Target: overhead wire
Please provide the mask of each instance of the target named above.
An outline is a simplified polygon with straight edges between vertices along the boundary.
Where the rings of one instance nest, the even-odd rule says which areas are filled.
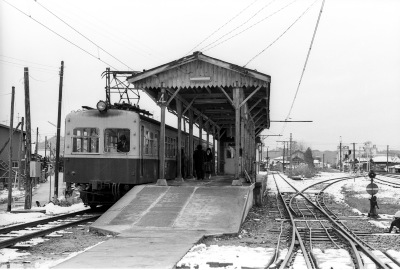
[[[240,28],[246,24],[255,17],[263,10],[277,0],[273,0],[269,2],[256,12],[248,19],[244,22],[230,31],[220,37],[214,41],[210,43],[206,46],[199,50],[202,51],[203,51],[207,49],[207,47],[209,47],[217,42],[226,36],[230,34]]]
[[[217,29],[204,39],[189,51],[186,55],[190,54],[193,51],[207,40],[216,33],[220,30],[227,25],[241,14],[251,6],[257,2],[259,0],[255,0],[255,1],[251,3],[251,4],[247,6],[234,16],[230,19],[224,24]]]
[[[271,14],[259,21],[253,24],[239,32],[214,45],[212,46],[210,46],[227,35],[231,33],[238,28],[236,28],[232,31],[222,37],[210,44],[203,48],[202,51],[207,51],[217,46],[222,44],[235,37],[241,34],[257,25],[262,22],[270,18],[283,10],[298,0],[294,0],[285,6]]]
[[[44,64],[36,63],[38,62],[33,62],[21,59],[8,56],[1,54],[0,53],[0,57],[10,58],[11,59],[23,62],[25,62],[37,65],[48,67],[56,69],[59,67]]]
[[[302,18],[311,8],[318,0],[315,0],[298,18],[280,35],[272,42],[265,48],[258,53],[247,62],[243,67],[245,67],[256,58],[259,56],[269,48],[275,43],[284,35]]]
[[[123,62],[107,51],[90,39],[83,34],[75,28],[68,23],[53,12],[51,11],[43,5],[36,0],[34,0],[37,4],[55,17],[66,25],[81,36],[97,47],[97,48],[101,50],[107,54],[120,63],[124,65],[130,69],[133,70],[133,69]],[[100,58],[99,55],[98,58]]]
[[[0,62],[3,62],[5,64],[15,65],[19,66],[26,67],[26,65],[10,61],[0,59]],[[58,72],[54,69],[50,69],[38,67],[32,67],[30,68],[41,70],[49,71],[54,72]]]
[[[314,30],[311,42],[302,71],[295,94],[290,109],[286,118],[285,119],[285,120],[289,119],[291,113],[298,94],[302,81],[308,62],[312,48],[315,38],[316,34],[319,24],[323,9],[324,8],[325,0],[323,0],[321,6],[316,24]],[[285,122],[283,126],[282,132],[279,134],[283,134],[287,124],[287,122]]]
[[[20,9],[13,5],[7,1],[5,0],[1,0],[12,7],[18,11],[34,21],[44,27],[51,32],[63,39],[69,43],[73,45],[87,54],[98,60],[111,67],[114,69],[116,69],[115,67],[98,57],[74,43],[68,39],[47,26],[34,18],[30,15],[26,13]]]
[[[165,58],[161,54],[150,47],[141,41],[141,39],[137,39],[131,36],[128,37],[126,32],[121,30],[117,27],[111,27],[107,20],[105,21],[98,17],[89,16],[87,14],[83,17],[78,13],[74,13],[72,10],[80,10],[80,6],[74,5],[72,1],[68,2],[68,6],[74,9],[69,11],[68,10],[68,15],[72,15],[75,19],[70,18],[74,21],[78,20],[90,27],[100,35],[107,38],[109,41],[117,43],[144,56],[153,60],[159,60]],[[61,13],[64,8],[58,6],[61,10]],[[53,2],[51,3],[57,5],[57,3]],[[97,30],[101,29],[101,31]],[[134,41],[134,43],[131,42]]]

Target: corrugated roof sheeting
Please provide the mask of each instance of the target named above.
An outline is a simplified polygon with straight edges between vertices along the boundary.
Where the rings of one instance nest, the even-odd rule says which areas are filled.
[[[161,72],[134,82],[136,88],[145,88],[159,87],[162,81],[164,87],[174,88],[191,87],[202,87],[211,86],[232,87],[237,83],[242,86],[257,86],[261,85],[266,86],[269,82],[260,80],[249,75],[245,75],[240,73],[207,63],[200,60],[197,60],[171,69],[165,70]],[[205,78],[210,77],[209,81],[194,81],[190,78]]]
[[[215,111],[229,111],[231,115],[234,115],[234,108],[225,94],[221,89],[222,88],[232,101],[233,97],[232,93],[234,87],[242,87],[245,99],[255,91],[258,87],[262,87],[246,102],[247,109],[253,107],[251,113],[253,120],[258,122],[258,133],[262,129],[270,127],[269,111],[270,85],[271,80],[270,76],[256,71],[245,68],[204,55],[198,52],[191,55],[134,75],[127,79],[129,82],[134,84],[136,88],[145,90],[156,102],[161,89],[161,86],[167,90],[169,97],[176,91],[179,90],[177,97],[187,105],[195,99],[191,106],[197,111],[196,114],[200,113],[213,120],[217,124],[221,123],[221,127],[230,120],[234,121],[234,118],[227,121],[218,121],[218,115]],[[176,104],[174,99],[169,105],[169,109],[176,110]],[[208,109],[214,111],[213,113],[207,113]]]

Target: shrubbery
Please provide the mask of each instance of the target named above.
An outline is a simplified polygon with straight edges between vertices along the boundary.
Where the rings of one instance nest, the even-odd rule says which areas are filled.
[[[313,168],[308,168],[310,167],[306,164],[300,164],[292,169],[291,173],[289,173],[289,177],[295,176],[299,176],[300,175],[306,178],[311,178],[316,175],[316,170]]]

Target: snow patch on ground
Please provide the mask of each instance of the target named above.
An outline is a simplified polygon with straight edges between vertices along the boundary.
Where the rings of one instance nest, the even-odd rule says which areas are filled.
[[[263,247],[254,248],[239,246],[220,246],[212,245],[208,247],[204,244],[200,244],[195,246],[178,262],[177,266],[178,268],[183,267],[206,269],[220,267],[235,269],[250,268],[265,268],[271,261],[274,255],[274,248],[261,248]]]
[[[390,223],[392,222],[386,221],[382,221],[368,220],[368,222],[379,228],[387,229],[390,227]]]
[[[5,249],[0,249],[0,263],[6,263],[10,261],[15,260],[16,258],[30,255],[30,253],[24,252],[20,252],[17,250],[16,249],[4,248]]]
[[[41,219],[48,217],[50,215],[56,215],[68,213],[87,209],[87,207],[82,203],[75,204],[68,207],[63,207],[50,203],[43,207],[32,207],[31,211],[32,210],[46,210],[46,214],[42,213],[34,213],[36,212],[28,213],[20,213],[0,212],[0,226],[8,226],[20,223],[24,223]]]

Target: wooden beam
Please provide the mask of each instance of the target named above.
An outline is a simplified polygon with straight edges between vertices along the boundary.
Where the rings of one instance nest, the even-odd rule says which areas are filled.
[[[264,99],[260,99],[249,109],[249,113],[250,112]]]
[[[229,102],[225,99],[198,99],[193,103],[198,104],[223,104]]]
[[[225,96],[224,94],[220,93],[184,93],[184,92],[180,94],[183,98],[188,99],[196,97],[197,98],[224,98]]]
[[[256,93],[260,90],[262,86],[258,86],[243,102],[238,106],[242,107],[255,93]]]
[[[194,113],[196,113],[198,115],[203,115],[203,118],[208,119],[209,119],[209,117],[205,115],[194,107],[192,109]],[[182,101],[182,103],[186,105],[187,107],[188,103],[184,98],[183,98],[179,95],[178,95],[175,97]],[[210,119],[210,122],[216,125],[216,123]],[[171,91],[167,88],[166,90],[169,92]]]
[[[219,130],[218,134],[219,133],[218,139],[219,141],[226,132],[226,129],[221,133]]]
[[[182,114],[183,116],[187,111],[187,109],[188,111],[196,99],[196,96],[195,96],[192,101],[188,104]]]
[[[233,107],[235,108],[235,104],[234,103],[230,97],[222,87],[218,86],[218,87],[225,95]]]
[[[252,116],[253,120],[264,108],[260,108],[258,112],[257,110],[257,113]]]
[[[205,112],[204,113],[210,114],[214,114],[229,113],[234,113],[234,110],[230,109],[207,109],[203,111]]]
[[[172,95],[168,101],[167,100],[166,106],[168,107],[171,101],[172,101],[182,88],[178,88]]]

